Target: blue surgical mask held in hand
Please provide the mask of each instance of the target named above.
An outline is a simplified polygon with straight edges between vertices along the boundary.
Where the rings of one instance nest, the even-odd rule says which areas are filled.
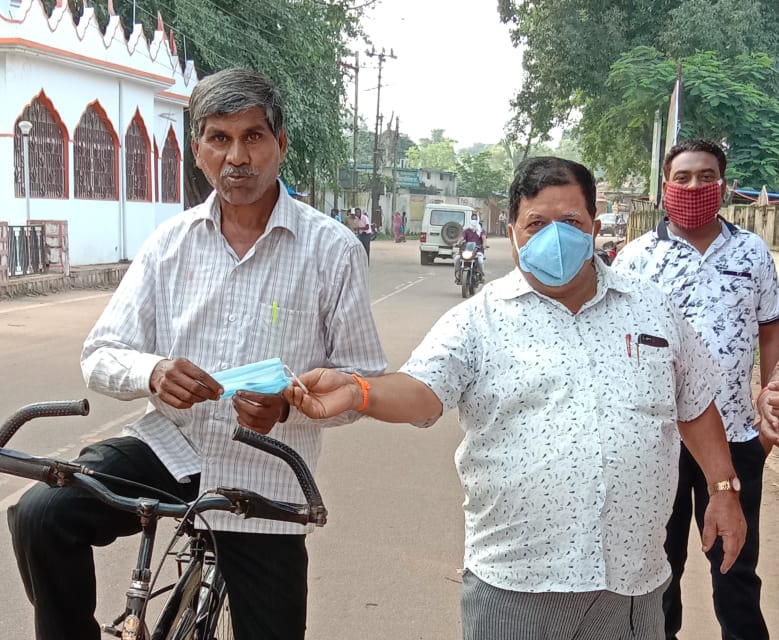
[[[514,234],[514,245],[517,250],[521,269],[531,274],[545,286],[563,286],[573,279],[588,259],[593,258],[594,242],[592,236],[567,223],[552,222],[533,235],[523,247],[519,248],[516,243],[516,234]]]
[[[285,367],[280,358],[271,358],[263,361],[225,370],[212,374],[212,378],[220,384],[224,390],[221,399],[231,398],[237,391],[242,390],[263,394],[278,394],[291,384],[291,379],[285,371]]]

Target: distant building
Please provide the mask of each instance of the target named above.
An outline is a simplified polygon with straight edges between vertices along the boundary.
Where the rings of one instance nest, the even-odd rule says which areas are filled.
[[[183,210],[183,175],[184,111],[197,79],[192,61],[180,62],[173,33],[166,33],[161,18],[152,41],[148,42],[140,25],[135,25],[128,40],[119,17],[113,14],[103,34],[90,6],[75,24],[66,1],[60,0],[49,17],[40,0],[0,0],[0,129],[0,202],[4,202],[1,220],[11,225],[24,225],[27,221],[23,137],[18,124],[25,120],[33,124],[29,137],[30,220],[66,220],[71,264],[109,263],[133,258],[144,240],[160,222]]]
[[[437,189],[440,195],[447,197],[457,197],[457,175],[455,172],[421,168],[419,172],[420,183],[429,190],[432,189]]]

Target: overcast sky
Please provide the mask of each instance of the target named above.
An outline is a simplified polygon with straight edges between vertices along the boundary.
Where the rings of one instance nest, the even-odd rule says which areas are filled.
[[[368,11],[363,21],[364,29],[378,49],[393,50],[398,59],[387,59],[382,73],[381,110],[386,124],[393,111],[400,119],[400,130],[416,141],[429,135],[432,128],[444,129],[446,136],[455,139],[458,150],[478,142],[496,143],[502,138],[504,126],[510,115],[509,101],[517,92],[521,79],[521,53],[511,46],[508,26],[500,24],[496,0],[382,0]],[[360,61],[363,68],[360,73],[359,113],[373,130],[376,111],[376,57],[368,58],[363,45],[360,50]],[[355,89],[349,88],[351,98]]]

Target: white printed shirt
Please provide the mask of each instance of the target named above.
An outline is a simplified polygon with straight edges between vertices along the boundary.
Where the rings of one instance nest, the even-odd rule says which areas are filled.
[[[709,382],[720,374],[708,351],[660,290],[633,277],[616,274],[595,259],[598,279],[597,294],[575,315],[558,302],[535,292],[517,269],[442,316],[401,370],[431,387],[448,411],[457,406],[464,437],[454,457],[465,494],[465,567],[493,587],[522,592],[577,592],[607,590],[626,595],[646,594],[661,585],[671,573],[662,544],[677,485],[679,444],[677,421],[696,419],[714,399]],[[644,340],[669,346],[637,345],[642,333]]]
[[[221,233],[221,213],[214,193],[207,201],[161,224],[144,244],[85,343],[81,366],[89,388],[120,399],[149,398],[148,412],[124,431],[148,444],[175,478],[184,481],[191,475],[201,473],[200,490],[221,486],[246,488],[277,500],[305,502],[291,469],[279,459],[230,440],[237,421],[230,399],[200,403],[187,410],[175,410],[149,391],[150,372],[161,359],[184,357],[211,373],[277,356],[297,374],[322,365],[371,376],[382,374],[386,364],[370,308],[367,261],[363,247],[346,227],[291,197],[282,188],[263,235],[240,261]],[[277,424],[269,434],[297,450],[313,471],[321,448],[321,427],[351,422],[359,416],[353,412],[327,421],[312,421],[293,409],[285,424]],[[311,529],[296,524],[238,517],[215,512],[207,518],[216,529],[272,533],[302,533]]]
[[[703,340],[723,371],[723,385],[717,390],[716,403],[723,419],[729,442],[743,442],[758,437],[758,432],[754,427],[754,411],[750,386],[756,345],[759,337],[759,325],[779,321],[779,291],[775,264],[768,248],[759,236],[722,220],[722,232],[702,256],[691,244],[670,232],[667,221],[628,244],[619,252],[613,265],[615,269],[630,270],[650,279],[665,291]]]

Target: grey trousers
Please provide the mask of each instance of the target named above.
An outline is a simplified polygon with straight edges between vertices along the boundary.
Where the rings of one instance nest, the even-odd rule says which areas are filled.
[[[463,640],[664,640],[664,621],[662,607],[662,596],[667,586],[667,582],[648,594],[632,597],[605,591],[574,593],[533,593],[508,591],[488,585],[466,569],[464,573],[461,598]]]

